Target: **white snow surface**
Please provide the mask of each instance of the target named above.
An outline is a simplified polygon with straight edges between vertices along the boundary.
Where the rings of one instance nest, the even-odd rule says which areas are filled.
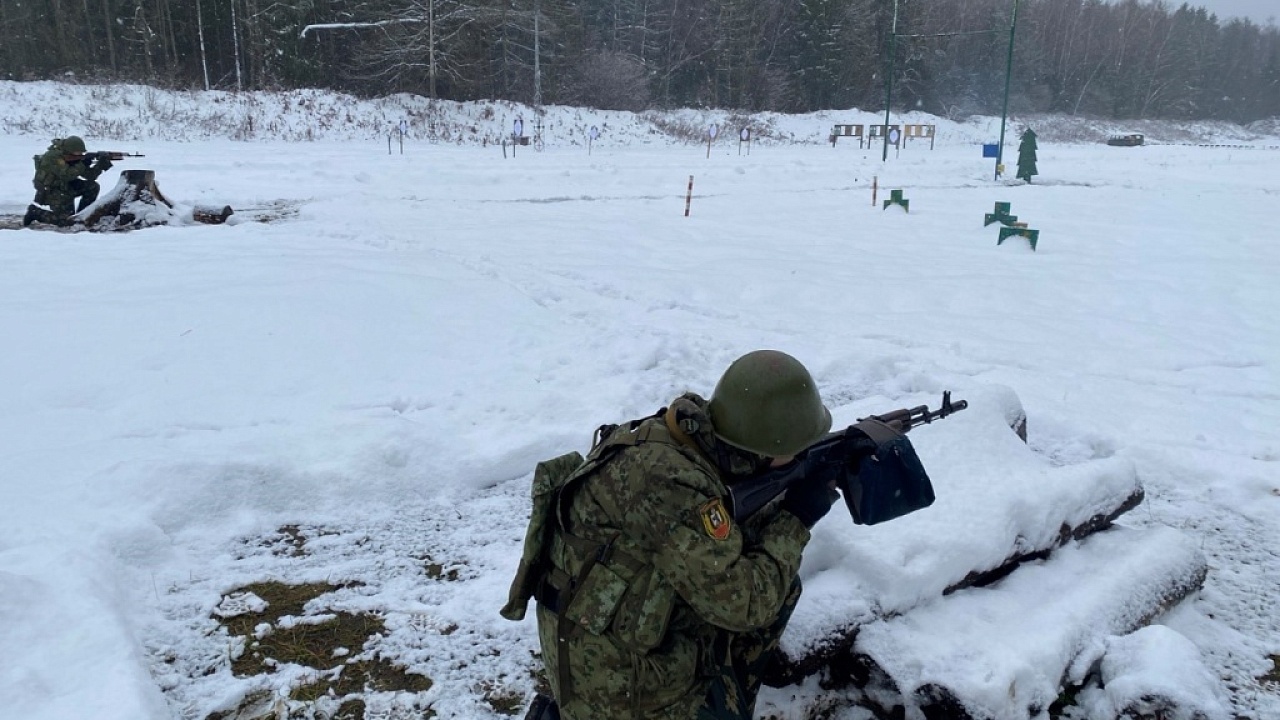
[[[549,107],[547,148],[506,157],[495,141],[526,108],[503,103],[433,104],[416,98],[365,102],[323,93],[239,96],[0,82],[0,213],[21,213],[31,198],[31,160],[55,134],[83,133],[91,148],[145,152],[117,168],[152,168],[166,197],[184,206],[231,204],[241,219],[223,226],[181,224],[113,234],[0,230],[0,678],[1,716],[27,720],[204,718],[265,688],[277,703],[306,673],[294,665],[267,676],[233,677],[228,660],[241,649],[219,626],[219,617],[260,608],[261,598],[226,595],[262,580],[345,584],[307,606],[307,617],[345,611],[378,613],[388,629],[351,655],[387,657],[435,681],[421,697],[372,693],[370,717],[407,717],[430,705],[441,718],[502,718],[483,697],[495,688],[526,697],[533,689],[535,626],[498,617],[520,549],[533,464],[571,450],[586,451],[595,426],[648,414],[687,389],[708,395],[729,361],[757,347],[785,350],[809,365],[837,422],[937,399],[945,388],[974,406],[914,438],[940,495],[936,506],[883,526],[853,528],[839,505],[817,526],[801,572],[808,592],[786,642],[812,640],[841,596],[909,606],[964,571],[945,550],[999,534],[1041,531],[1099,488],[1142,483],[1148,499],[1122,521],[1134,531],[1179,532],[1209,560],[1205,589],[1158,621],[1173,634],[1106,639],[1107,695],[1082,695],[1077,717],[1099,718],[1133,694],[1176,683],[1204,708],[1255,720],[1280,719],[1280,692],[1271,658],[1280,654],[1280,301],[1276,206],[1280,189],[1279,138],[1221,126],[1169,129],[1169,137],[1253,147],[1054,143],[1042,117],[1036,182],[995,181],[978,144],[995,141],[999,122],[906,118],[940,125],[935,150],[916,140],[882,162],[880,148],[824,144],[831,122],[876,122],[872,111],[758,118],[770,130],[747,152],[727,133],[713,147],[676,141],[654,128],[727,120],[731,114],[687,111],[656,116]],[[1066,656],[1015,617],[990,619],[1004,648],[1050,679]],[[827,701],[813,682],[767,693],[766,702],[785,717],[809,717]],[[1037,252],[981,223],[998,200],[1041,233]],[[1031,571],[1054,567],[1088,576],[1093,565],[1050,561],[1015,571],[1000,590],[1029,586],[1010,606],[1037,601]],[[246,118],[206,119],[221,102],[280,108],[235,139]],[[968,605],[954,595],[926,607],[940,627],[964,627]],[[388,151],[386,129],[412,106],[424,108],[401,153]],[[1012,391],[1029,416],[1029,449],[1003,428]],[[911,212],[872,206],[902,188]],[[1020,123],[1013,123],[1004,150],[1011,177]],[[585,128],[609,125],[587,154]],[[934,523],[949,507],[972,522]],[[307,539],[299,552],[285,526]]]

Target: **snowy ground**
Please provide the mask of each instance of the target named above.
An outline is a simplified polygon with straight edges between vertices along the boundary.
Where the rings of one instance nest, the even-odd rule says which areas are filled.
[[[0,231],[0,491],[0,694],[15,719],[207,718],[265,690],[268,705],[309,676],[297,666],[241,679],[230,668],[240,647],[213,615],[226,593],[263,581],[339,583],[313,612],[377,612],[385,626],[376,640],[348,652],[388,658],[435,683],[421,694],[369,693],[368,717],[398,717],[429,704],[439,717],[492,718],[533,690],[534,627],[499,619],[522,532],[533,463],[587,445],[597,424],[645,415],[686,389],[707,393],[730,360],[756,347],[785,349],[811,367],[839,424],[872,411],[1009,387],[1020,396],[1030,419],[1031,446],[1049,467],[1111,457],[1135,466],[1148,498],[1124,523],[1177,528],[1195,539],[1211,563],[1204,591],[1161,621],[1195,644],[1238,718],[1280,718],[1280,686],[1270,658],[1280,653],[1280,346],[1276,201],[1280,201],[1280,150],[1167,146],[1135,148],[1041,143],[1036,184],[995,183],[978,147],[987,129],[950,125],[934,151],[917,142],[882,164],[879,151],[820,144],[828,119],[773,119],[780,132],[818,143],[704,147],[657,141],[633,126],[591,149],[566,142],[504,159],[501,147],[412,141],[390,156],[383,135],[310,143],[89,135],[90,146],[144,152],[161,188],[171,199],[283,215],[278,222],[159,228],[117,235]],[[30,199],[30,160],[49,140],[13,125],[0,140],[0,213],[20,213]],[[1041,232],[1038,252],[981,224],[997,200]],[[838,510],[820,524],[805,579],[859,569],[831,564]],[[872,207],[873,177],[881,190],[904,188],[911,213]],[[8,83],[0,116],[13,117],[22,92]],[[693,175],[692,214],[683,217],[685,188]],[[946,462],[929,461],[941,487]],[[1231,140],[1276,145],[1276,137]]]

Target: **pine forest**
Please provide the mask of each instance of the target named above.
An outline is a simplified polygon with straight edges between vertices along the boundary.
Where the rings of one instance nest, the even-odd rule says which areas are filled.
[[[451,100],[497,99],[627,110],[670,107],[705,107],[802,112],[833,108],[884,108],[887,72],[893,72],[893,109],[918,110],[951,118],[1001,111],[1011,35],[1013,39],[1010,112],[1075,114],[1113,118],[1216,119],[1243,123],[1280,115],[1280,28],[1234,19],[1224,20],[1188,3],[1176,6],[1155,0],[699,0],[0,0],[0,79],[134,82],[169,88],[252,90],[325,87],[365,96],[404,92]]]

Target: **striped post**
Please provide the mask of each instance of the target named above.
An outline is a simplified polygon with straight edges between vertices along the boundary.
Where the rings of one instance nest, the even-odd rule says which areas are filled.
[[[688,217],[690,213],[690,209],[693,184],[693,175],[690,175],[689,177],[684,216]]]

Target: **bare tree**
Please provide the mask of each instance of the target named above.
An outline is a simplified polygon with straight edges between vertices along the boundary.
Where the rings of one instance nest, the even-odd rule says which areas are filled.
[[[438,81],[442,76],[454,80],[464,80],[467,70],[475,68],[479,60],[461,51],[484,30],[502,26],[505,19],[502,8],[453,0],[389,0],[382,3],[366,3],[360,7],[360,14],[372,19],[312,24],[301,29],[302,38],[316,31],[349,30],[376,30],[371,48],[359,54],[358,75],[366,79],[375,79],[396,84],[426,69],[429,96],[436,98]]]
[[[603,109],[641,111],[649,106],[649,91],[646,72],[643,62],[635,56],[601,50],[584,54],[570,71],[567,79],[561,89],[560,100],[568,104],[594,107]]]
[[[240,51],[240,36],[236,10],[237,0],[229,0],[231,21],[230,24],[233,49],[234,65],[237,92],[244,89]]]

